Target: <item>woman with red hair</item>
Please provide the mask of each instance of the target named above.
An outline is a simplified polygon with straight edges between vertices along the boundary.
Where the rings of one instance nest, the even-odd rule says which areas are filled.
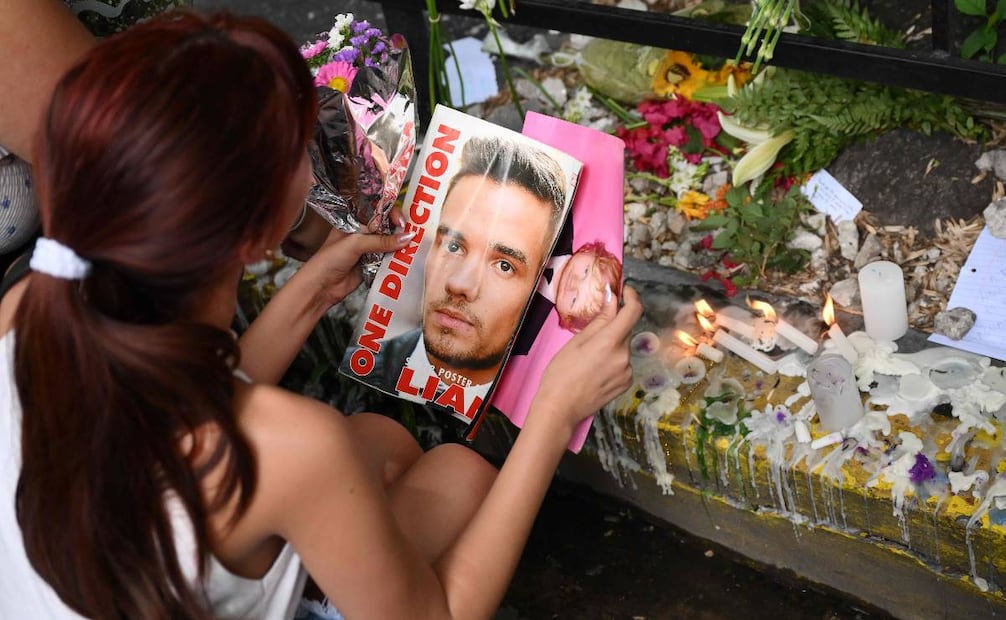
[[[148,21],[97,45],[59,81],[40,130],[35,159],[44,235],[35,246],[30,273],[0,300],[0,391],[0,618],[290,618],[308,574],[348,618],[491,618],[506,588],[552,475],[576,424],[629,386],[627,339],[641,309],[631,291],[620,311],[613,302],[569,343],[546,371],[527,422],[500,472],[463,445],[443,445],[424,453],[388,418],[343,415],[324,404],[273,385],[318,317],[359,284],[358,258],[365,252],[397,250],[408,238],[335,234],[280,292],[238,344],[229,331],[243,266],[257,261],[278,244],[300,213],[311,180],[306,148],[317,110],[311,78],[294,42],[260,19],[178,12]]]

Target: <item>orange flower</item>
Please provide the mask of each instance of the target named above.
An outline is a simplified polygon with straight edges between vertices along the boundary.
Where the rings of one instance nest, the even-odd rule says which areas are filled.
[[[693,190],[688,190],[677,202],[676,209],[690,219],[704,219],[708,214],[710,210],[710,196]]]
[[[728,182],[718,188],[713,199],[708,204],[706,208],[707,214],[710,213],[722,211],[729,207],[725,197],[731,186]]]
[[[752,79],[751,68],[751,64],[746,62],[739,65],[735,65],[732,60],[727,60],[723,65],[716,73],[711,74],[712,82],[718,85],[723,85],[727,84],[729,76],[733,75],[737,89],[743,86]]]

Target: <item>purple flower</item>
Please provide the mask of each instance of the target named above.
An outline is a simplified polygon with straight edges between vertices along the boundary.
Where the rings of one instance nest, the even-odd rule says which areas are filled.
[[[362,35],[358,35],[350,38],[350,42],[353,47],[359,48],[363,48],[368,43],[369,37]]]
[[[777,410],[776,414],[776,418],[778,422],[782,422],[786,419],[785,412],[782,410]]]
[[[381,30],[377,28],[371,27],[364,31],[364,34],[368,35],[368,36],[377,38],[381,36],[382,34]]]
[[[351,27],[352,34],[360,34],[366,31],[371,28],[371,24],[366,20],[361,20],[353,23]]]
[[[923,453],[917,453],[915,457],[915,464],[909,470],[910,477],[913,483],[920,484],[936,477],[936,473],[930,460]]]
[[[351,63],[355,62],[359,55],[359,50],[351,47],[347,47],[340,50],[332,57],[331,61],[339,61]]]
[[[386,45],[383,41],[379,41],[371,48],[371,53],[375,55],[380,54],[386,50]]]

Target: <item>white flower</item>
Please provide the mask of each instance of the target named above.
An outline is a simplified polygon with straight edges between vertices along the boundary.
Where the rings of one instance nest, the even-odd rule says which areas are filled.
[[[698,164],[691,164],[680,150],[676,148],[669,148],[667,158],[669,173],[667,184],[680,200],[689,190],[701,190],[703,181],[709,168],[709,164],[705,162]]]
[[[567,102],[564,108],[562,115],[565,120],[572,122],[577,123],[587,117],[593,98],[588,88],[581,86]]]
[[[345,34],[349,32],[349,29],[354,19],[353,13],[344,13],[336,16],[333,27],[328,34],[328,48],[335,50],[342,48],[345,41]]]
[[[495,0],[461,0],[460,5],[460,9],[465,10],[474,9],[485,14],[491,13],[495,6]]]

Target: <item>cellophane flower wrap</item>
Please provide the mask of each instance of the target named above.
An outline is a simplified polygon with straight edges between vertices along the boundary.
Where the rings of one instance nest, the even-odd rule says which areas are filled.
[[[316,181],[308,196],[307,204],[334,226],[346,232],[386,232],[390,230],[389,213],[399,194],[415,149],[417,126],[415,81],[408,48],[402,35],[388,36],[365,20],[356,20],[351,13],[337,15],[332,29],[303,46],[301,51],[315,78],[320,106],[314,137],[309,149]],[[379,263],[380,256],[365,258],[364,275],[372,275]]]

